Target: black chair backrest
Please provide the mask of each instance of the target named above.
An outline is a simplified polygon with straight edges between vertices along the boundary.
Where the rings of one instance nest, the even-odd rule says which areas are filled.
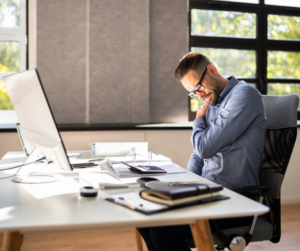
[[[270,212],[260,217],[269,222],[273,225],[273,235],[270,241],[274,243],[279,242],[281,235],[281,212],[280,208],[281,204],[280,199],[281,191],[280,193],[281,187],[293,149],[296,140],[297,132],[297,110],[299,102],[299,97],[295,94],[288,94],[290,95],[276,96],[263,96],[263,97],[267,120],[267,127],[264,153],[259,175],[260,184],[266,186],[270,189],[267,193],[264,200],[264,204],[270,208]]]

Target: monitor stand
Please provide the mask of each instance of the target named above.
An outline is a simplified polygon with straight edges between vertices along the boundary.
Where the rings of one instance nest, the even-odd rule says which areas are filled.
[[[60,180],[65,177],[64,176],[59,174],[43,172],[36,172],[25,175],[18,174],[22,167],[23,167],[22,165],[13,177],[12,176],[12,181],[19,183],[31,184],[35,184],[46,183],[55,182]],[[29,163],[41,158],[36,149],[34,149],[28,157],[24,164]],[[43,164],[47,165],[49,164],[45,161]],[[38,163],[42,164],[42,161]]]
[[[62,179],[64,176],[59,174],[45,173],[39,172],[41,173],[37,173],[21,176],[16,176],[12,177],[12,181],[19,183],[31,184],[35,184],[46,183],[55,182]]]

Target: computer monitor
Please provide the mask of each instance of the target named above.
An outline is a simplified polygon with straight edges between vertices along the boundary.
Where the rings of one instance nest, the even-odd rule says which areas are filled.
[[[16,127],[19,137],[22,147],[26,156],[29,157],[30,154],[29,153],[27,150],[26,146],[23,140],[22,133],[22,129],[20,123],[15,123]],[[78,152],[68,152],[67,150],[67,155],[69,159],[77,158],[81,156],[82,154]],[[74,166],[71,163],[72,167]]]
[[[62,139],[59,132],[45,92],[37,70],[35,68],[24,72],[18,73],[3,77],[4,82],[18,119],[22,127],[22,137],[28,151],[32,156],[33,152],[36,158],[46,157],[46,161],[51,161],[57,166],[65,170],[69,171],[73,170],[68,158],[66,152]]]

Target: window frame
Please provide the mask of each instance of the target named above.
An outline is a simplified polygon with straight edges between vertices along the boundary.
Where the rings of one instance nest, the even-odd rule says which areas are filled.
[[[20,26],[18,27],[12,28],[0,27],[0,42],[19,42],[20,49],[19,53],[20,57],[20,72],[25,71],[27,68],[27,0],[20,0]],[[14,110],[0,110],[1,116],[4,118],[0,120],[0,124],[15,123],[17,122],[17,118]],[[2,80],[2,77],[12,74],[17,72],[10,72],[8,73],[0,73],[0,80]]]
[[[259,0],[259,4],[246,3],[242,3],[208,0],[189,0],[188,13],[189,50],[190,52],[192,47],[234,49],[241,49],[256,50],[256,74],[255,78],[242,78],[247,82],[256,84],[257,89],[266,96],[267,92],[268,83],[293,84],[300,84],[300,79],[283,79],[273,78],[267,79],[267,55],[269,50],[300,52],[300,41],[282,40],[269,40],[267,36],[268,23],[267,18],[269,14],[292,16],[300,16],[300,8],[294,7],[289,7],[270,5],[265,5],[263,0]],[[217,36],[213,37],[197,35],[191,35],[191,9],[201,9],[221,11],[232,11],[252,13],[256,13],[257,17],[256,24],[256,38],[237,38]],[[191,111],[190,106],[190,98],[188,98],[189,120],[190,121],[194,120],[196,113]],[[300,112],[298,109],[298,119],[300,119]]]
[[[25,71],[27,68],[27,21],[26,23],[27,17],[27,4],[26,0],[20,0],[20,25],[19,27],[11,28],[0,27],[0,41],[2,42],[6,41],[11,42],[9,41],[15,42],[15,41],[20,43],[20,71]],[[3,76],[9,75],[16,72],[11,72],[7,73],[0,73],[0,78],[1,80]]]

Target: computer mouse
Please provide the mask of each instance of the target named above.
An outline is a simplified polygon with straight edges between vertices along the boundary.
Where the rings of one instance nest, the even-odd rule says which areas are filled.
[[[169,184],[165,182],[159,181],[150,181],[146,183],[145,186],[146,188],[155,189],[157,188],[169,186]]]
[[[137,179],[137,181],[140,185],[141,187],[146,188],[145,184],[148,182],[153,181],[159,181],[158,179],[150,177],[145,177]]]

